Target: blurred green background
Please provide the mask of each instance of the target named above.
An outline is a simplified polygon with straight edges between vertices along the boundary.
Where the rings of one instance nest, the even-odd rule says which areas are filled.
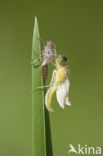
[[[57,47],[57,52],[68,56],[69,60],[69,67],[71,71],[70,78],[70,100],[72,105],[71,107],[67,107],[63,111],[59,106],[54,97],[53,109],[54,107],[55,112],[50,114],[51,120],[52,136],[54,156],[67,156],[70,143],[77,147],[77,144],[85,145],[84,144],[95,146],[103,146],[103,70],[103,0],[78,0],[58,1],[60,0],[52,1],[36,1],[29,0],[27,1],[11,0],[1,1],[0,6],[0,96],[0,156],[32,156],[32,120],[31,93],[29,92],[31,89],[31,64],[30,66],[31,56],[32,38],[34,23],[34,17],[37,16],[40,30],[40,34],[44,41],[49,40],[54,41]]]

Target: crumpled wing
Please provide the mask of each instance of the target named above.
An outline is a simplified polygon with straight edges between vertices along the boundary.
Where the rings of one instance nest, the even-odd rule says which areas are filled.
[[[48,110],[49,111],[53,112],[52,106],[52,102],[53,96],[57,88],[56,89],[56,85],[52,86],[48,89],[48,90],[45,97],[45,101],[46,107]]]
[[[69,100],[69,91],[70,83],[68,79],[65,80],[66,91],[67,89],[66,93],[68,93],[66,95],[65,104],[69,106],[71,106],[71,104]]]
[[[55,92],[57,88],[55,81],[56,70],[54,70],[52,76],[52,78],[50,83],[50,87],[47,91],[46,95],[45,96],[45,103],[46,107],[48,110],[49,111],[53,112],[52,105],[51,107],[52,103],[52,99]]]
[[[58,104],[59,102],[60,107],[64,109],[65,104],[69,106],[71,105],[68,98],[69,90],[69,88],[70,84],[68,79],[65,80],[65,81],[58,85],[56,93]]]

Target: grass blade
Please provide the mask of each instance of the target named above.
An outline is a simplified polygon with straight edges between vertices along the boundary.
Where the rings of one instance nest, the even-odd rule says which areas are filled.
[[[33,141],[33,156],[46,156],[46,145],[45,128],[45,122],[44,105],[44,97],[42,91],[36,91],[36,92],[32,94],[32,125]],[[34,54],[35,52],[39,54],[40,52],[40,40],[36,38],[39,37],[39,31],[38,27],[37,18],[35,18],[35,23],[33,36],[32,51],[32,61],[34,58]],[[37,68],[33,68],[33,64],[32,67],[32,89],[37,88],[35,87],[41,86],[43,85],[42,80],[39,69]]]
[[[53,156],[52,147],[51,136],[50,125],[49,114],[45,107],[45,100],[46,88],[44,88],[44,89],[40,91],[41,90],[36,91],[32,96],[32,124],[33,142],[33,156]],[[38,56],[40,53],[40,40],[37,38],[41,38],[39,36],[39,31],[38,27],[37,18],[35,18],[35,23],[33,36],[32,51],[32,60],[36,59],[35,58],[35,54],[36,52]],[[40,72],[40,68],[34,68],[32,64],[32,90],[37,87],[40,86],[45,86],[46,84],[45,80],[41,77]]]

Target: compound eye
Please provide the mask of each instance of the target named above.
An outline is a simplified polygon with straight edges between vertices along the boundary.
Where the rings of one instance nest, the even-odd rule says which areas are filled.
[[[67,57],[66,56],[62,56],[62,59],[65,63],[67,61]]]

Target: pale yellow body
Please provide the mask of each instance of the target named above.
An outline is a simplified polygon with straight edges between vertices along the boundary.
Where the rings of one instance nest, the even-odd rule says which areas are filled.
[[[50,101],[48,101],[50,109],[51,109],[52,100],[53,96],[57,89],[58,85],[66,80],[68,76],[68,71],[67,67],[63,66],[58,66],[56,72],[54,79],[53,86],[52,85],[51,90],[49,95],[49,99],[48,100]]]
[[[64,66],[65,67],[59,66],[61,67],[57,68],[56,77],[55,76],[56,84],[60,84],[62,82],[67,78],[68,74],[68,69]]]

